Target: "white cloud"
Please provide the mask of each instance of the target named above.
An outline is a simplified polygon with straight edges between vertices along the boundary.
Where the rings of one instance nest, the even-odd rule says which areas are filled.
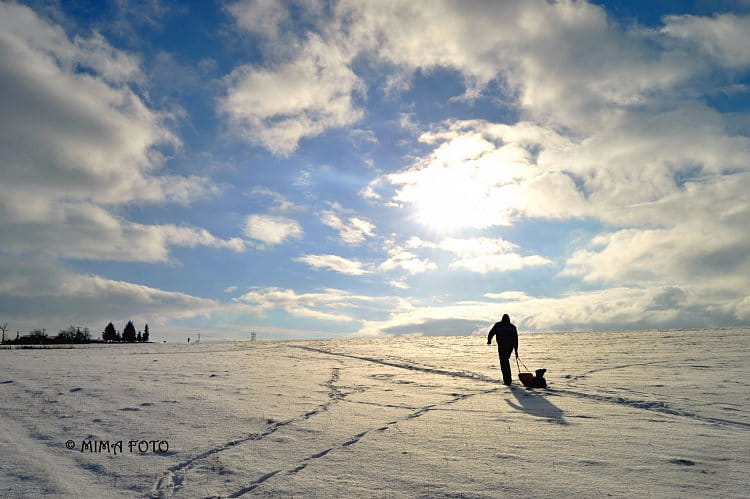
[[[239,27],[250,32],[273,38],[278,35],[280,25],[289,18],[289,12],[282,2],[274,0],[243,0],[228,5],[227,8],[230,13],[235,19]]]
[[[486,298],[501,300],[506,301],[518,301],[525,300],[533,298],[526,293],[518,291],[503,291],[505,292],[493,293],[486,293],[482,296]]]
[[[227,95],[220,100],[220,110],[228,117],[234,133],[252,143],[260,145],[278,155],[288,155],[296,149],[301,139],[318,135],[329,128],[353,124],[361,118],[363,112],[356,108],[353,101],[353,94],[361,91],[363,84],[348,66],[348,57],[335,46],[330,46],[317,35],[311,34],[297,52],[295,59],[272,67],[264,68],[246,65],[235,68],[227,78]]]
[[[518,245],[502,239],[482,237],[464,239],[454,238],[446,238],[437,243],[430,242],[414,237],[407,242],[407,246],[411,248],[425,248],[438,249],[456,254],[457,259],[450,263],[450,267],[480,273],[487,273],[493,271],[504,271],[519,270],[525,267],[548,265],[552,263],[549,259],[536,255],[523,256],[513,251]]]
[[[288,239],[299,239],[303,236],[304,232],[302,228],[298,222],[292,219],[280,216],[259,214],[248,215],[245,223],[244,232],[246,236],[261,242],[266,245],[274,245],[279,244]]]
[[[245,243],[240,238],[220,239],[204,229],[185,226],[167,225],[145,225],[125,221],[114,216],[102,207],[89,203],[57,202],[38,202],[34,204],[20,205],[13,203],[16,197],[0,202],[0,228],[4,235],[3,251],[7,254],[46,256],[65,258],[152,262],[167,262],[171,245],[188,247],[203,246],[229,249],[240,252],[245,250]]]
[[[428,258],[421,258],[399,246],[393,244],[387,251],[389,258],[379,264],[379,269],[383,271],[388,271],[400,268],[409,274],[414,275],[437,269],[437,265]]]
[[[321,222],[325,225],[330,227],[338,231],[340,239],[346,244],[353,246],[359,245],[374,234],[375,225],[371,221],[359,216],[349,216],[344,220],[342,217],[346,211],[337,203],[332,203],[332,210],[324,210],[321,214]]]
[[[502,254],[484,255],[458,260],[451,263],[449,267],[463,269],[479,273],[486,273],[494,271],[506,271],[519,270],[526,267],[541,266],[548,265],[552,263],[549,259],[536,255],[526,256],[510,253]]]
[[[57,265],[47,263],[0,259],[0,314],[13,317],[14,327],[19,329],[37,327],[61,327],[71,324],[80,324],[90,327],[94,335],[99,333],[109,321],[123,322],[127,320],[150,323],[152,331],[160,329],[154,324],[162,324],[175,319],[209,314],[225,307],[216,301],[178,292],[168,291],[131,283],[71,272]]]
[[[749,185],[750,143],[742,117],[722,113],[701,102],[701,97],[734,82],[724,69],[742,69],[748,66],[747,16],[722,15],[709,18],[687,16],[666,18],[662,30],[610,23],[601,7],[581,2],[495,4],[488,8],[454,10],[454,4],[442,3],[431,9],[410,8],[409,23],[391,23],[391,12],[351,3],[348,7],[362,15],[361,23],[384,34],[384,44],[374,49],[382,57],[412,68],[434,65],[454,68],[480,83],[500,75],[524,120],[512,125],[455,121],[444,129],[422,134],[421,141],[435,148],[399,172],[379,177],[366,190],[370,198],[415,209],[416,220],[435,229],[480,228],[516,223],[521,218],[589,218],[609,225],[609,233],[595,239],[590,247],[573,253],[562,274],[615,287],[611,294],[633,297],[633,306],[622,300],[623,316],[605,302],[598,305],[606,314],[585,309],[591,317],[559,311],[536,324],[596,324],[679,323],[680,313],[696,319],[696,311],[729,322],[738,320],[748,290],[748,224],[750,209],[743,199]],[[466,265],[477,268],[520,265],[523,257],[498,252],[496,256],[466,257]],[[649,308],[653,296],[682,296],[673,289],[680,289],[688,297],[669,313]],[[604,302],[606,293],[580,294],[580,301]],[[449,51],[429,34],[438,32],[453,45]],[[577,294],[555,301],[579,306]],[[389,185],[397,189],[391,198],[378,191]],[[527,263],[546,264],[540,256]],[[422,41],[435,47],[423,51]]]
[[[521,215],[547,217],[576,216],[584,213],[584,197],[566,170],[566,163],[545,163],[547,151],[559,155],[573,147],[573,143],[553,131],[525,122],[510,126],[477,121],[454,122],[445,131],[422,134],[420,141],[437,146],[431,153],[399,172],[378,177],[369,185],[372,191],[386,183],[398,187],[392,200],[414,206],[417,221],[440,231],[449,231],[464,227],[483,228],[512,224]]]
[[[271,200],[273,204],[269,206],[268,210],[283,213],[287,212],[300,211],[304,208],[303,207],[289,200],[283,195],[275,191],[262,187],[254,187],[249,191],[249,195],[252,196],[265,197]]]
[[[731,300],[689,287],[669,286],[659,286],[649,288],[613,287],[607,290],[574,292],[558,297],[533,297],[521,292],[503,292],[500,302],[494,295],[491,301],[466,301],[443,306],[404,305],[394,308],[386,320],[365,320],[356,334],[362,336],[377,336],[399,334],[408,331],[419,331],[423,334],[466,334],[475,330],[477,324],[485,324],[478,330],[486,332],[506,312],[521,331],[599,330],[633,328],[684,327],[705,327],[719,323],[740,325],[747,316],[747,300],[735,297]],[[446,325],[452,326],[446,331]]]
[[[396,0],[376,4],[344,0],[334,5],[332,21],[320,30],[320,42],[343,56],[342,65],[349,66],[353,54],[364,55],[393,73],[384,79],[408,84],[413,73],[442,67],[455,70],[465,78],[465,97],[488,95],[491,81],[503,90],[501,97],[521,118],[513,125],[473,121],[455,121],[421,135],[421,142],[433,148],[404,169],[377,177],[359,193],[368,200],[412,212],[416,221],[438,232],[511,225],[525,218],[594,220],[608,229],[589,246],[573,252],[562,274],[616,287],[615,295],[632,298],[642,308],[677,286],[691,299],[714,291],[736,305],[750,283],[747,270],[749,206],[744,201],[749,186],[750,144],[744,115],[723,113],[706,105],[704,97],[735,85],[737,74],[750,66],[750,16],[723,14],[711,17],[667,16],[657,28],[613,22],[603,7],[587,2],[432,2],[428,5]],[[482,250],[477,241],[459,246],[446,240],[408,247],[455,253],[453,267],[482,272],[551,264],[541,255],[523,255],[511,246]],[[403,269],[416,274],[435,267],[434,263],[393,244],[379,270]],[[616,311],[602,303],[608,312],[592,323],[604,324],[616,320]],[[636,324],[637,308],[626,307],[625,322]],[[660,324],[663,312],[647,312],[645,321]],[[556,302],[577,305],[577,294]],[[605,294],[579,295],[598,303]],[[407,115],[402,126],[414,130]],[[562,324],[572,315],[560,313]]]
[[[197,244],[241,250],[244,245],[237,239],[224,241],[201,229],[132,223],[112,213],[113,207],[135,202],[173,202],[186,203],[216,195],[220,189],[208,179],[197,176],[155,175],[164,160],[163,147],[179,147],[179,141],[165,124],[169,116],[150,108],[131,88],[143,80],[138,57],[114,48],[100,34],[70,39],[62,28],[40,18],[28,7],[3,2],[0,6],[0,71],[3,83],[0,93],[0,200],[0,230],[4,235],[3,252],[69,258],[110,259],[128,261],[166,261],[170,244],[193,246]]]
[[[407,247],[412,248],[428,248],[439,249],[453,253],[462,258],[496,254],[507,252],[516,248],[517,245],[503,239],[482,237],[464,239],[456,238],[446,238],[437,243],[426,241],[416,237],[412,237],[407,242]]]
[[[341,322],[353,322],[357,319],[351,315],[343,314],[342,310],[358,309],[363,303],[373,302],[374,298],[365,296],[357,295],[338,289],[325,289],[315,293],[303,293],[299,294],[293,290],[272,287],[254,289],[236,299],[238,301],[249,304],[256,309],[258,313],[279,309],[283,310],[292,316],[322,320]]]
[[[335,255],[328,254],[318,255],[307,254],[293,259],[296,261],[304,263],[312,267],[332,270],[336,272],[348,275],[362,275],[372,272],[368,269],[369,265],[358,260],[345,258]]]
[[[709,18],[689,15],[675,16],[667,16],[664,20],[664,26],[661,31],[670,37],[685,42],[691,49],[695,48],[723,66],[734,69],[743,69],[750,66],[750,15],[741,16],[732,14],[720,14]]]
[[[392,288],[404,290],[410,288],[409,284],[403,280],[391,280],[388,283]]]
[[[162,234],[168,243],[180,246],[187,247],[203,246],[219,248],[226,248],[231,249],[237,252],[241,252],[245,250],[245,242],[240,238],[232,238],[225,240],[216,237],[206,230],[192,227],[167,225],[168,226],[146,226],[152,228]]]
[[[383,177],[377,177],[373,181],[362,189],[359,194],[362,198],[373,200],[378,200],[382,199],[382,195],[375,190],[378,186],[382,184]]]
[[[177,138],[162,124],[164,117],[148,108],[127,85],[110,83],[109,66],[100,60],[109,54],[113,57],[108,63],[118,68],[128,56],[110,47],[104,50],[105,41],[96,36],[94,56],[83,42],[71,43],[61,28],[46,23],[25,7],[3,3],[1,8],[0,67],[3,73],[3,113],[0,125],[3,191],[23,191],[35,197],[95,200],[104,203],[121,203],[139,199],[164,200],[167,196],[164,186],[183,179],[151,177],[149,172],[159,166],[161,159],[156,146],[177,143]],[[98,61],[93,70],[103,68],[104,74],[77,71],[80,61],[91,57]]]

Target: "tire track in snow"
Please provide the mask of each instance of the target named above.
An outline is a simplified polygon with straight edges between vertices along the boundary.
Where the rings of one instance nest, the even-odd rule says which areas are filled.
[[[703,416],[693,412],[674,408],[664,402],[639,400],[622,397],[594,394],[567,389],[548,388],[545,391],[554,395],[567,395],[599,402],[607,403],[675,416],[688,418],[703,422],[736,427],[750,430],[750,423],[715,417]],[[345,357],[408,370],[449,376],[455,378],[468,379],[487,383],[500,384],[500,380],[469,371],[454,371],[443,369],[423,366],[410,362],[395,362],[383,359],[332,351],[306,346],[293,346],[293,347],[335,356]],[[615,366],[615,368],[622,368],[628,366]]]
[[[150,496],[154,498],[160,498],[172,496],[182,485],[188,471],[198,462],[208,457],[248,442],[261,440],[274,433],[281,428],[299,421],[303,421],[328,410],[331,405],[344,399],[347,394],[339,390],[336,384],[340,376],[340,368],[333,368],[330,378],[322,385],[329,389],[328,401],[299,416],[274,423],[261,433],[254,433],[247,436],[229,441],[201,452],[169,467],[161,475],[152,489]],[[248,486],[254,488],[277,472],[273,472],[260,478]]]

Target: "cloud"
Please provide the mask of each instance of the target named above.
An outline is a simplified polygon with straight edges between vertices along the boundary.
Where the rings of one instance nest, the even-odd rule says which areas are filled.
[[[537,255],[527,256],[523,256],[512,254],[506,254],[484,255],[460,260],[453,262],[449,265],[453,268],[463,269],[479,273],[486,273],[494,271],[506,271],[519,270],[526,267],[541,266],[548,265],[552,263],[549,259]]]
[[[370,201],[413,212],[416,221],[439,233],[514,225],[527,219],[595,221],[605,229],[586,246],[572,249],[561,276],[611,288],[599,291],[570,291],[562,297],[535,297],[507,291],[486,295],[495,302],[463,303],[441,308],[417,307],[397,311],[390,322],[373,323],[373,329],[428,324],[457,317],[469,321],[501,314],[505,308],[521,315],[527,328],[602,327],[700,323],[708,319],[730,323],[747,315],[749,207],[744,201],[749,185],[750,146],[744,117],[710,108],[705,97],[736,84],[736,76],[750,65],[747,16],[724,14],[711,17],[668,16],[656,28],[614,22],[601,6],[586,2],[434,2],[426,6],[399,0],[375,4],[351,1],[338,2],[320,39],[330,46],[374,60],[407,85],[415,72],[447,67],[464,77],[465,96],[484,96],[496,87],[520,119],[513,124],[452,120],[439,127],[415,129],[406,118],[403,123],[428,149],[403,169],[378,176],[359,193]],[[416,254],[416,249],[446,251],[456,256],[451,266],[482,273],[552,263],[542,255],[526,255],[508,241],[443,239],[433,242],[386,246],[389,256],[378,268],[419,273],[437,266]]]
[[[324,210],[321,214],[321,222],[325,225],[330,227],[338,231],[341,241],[348,245],[355,246],[359,245],[369,237],[373,237],[375,227],[374,223],[362,217],[354,216],[348,216],[345,221],[341,216],[346,211],[337,203],[332,203],[332,210]]]
[[[236,68],[226,77],[227,93],[219,102],[220,111],[228,118],[232,131],[240,137],[251,143],[263,146],[274,154],[288,155],[295,151],[301,139],[319,135],[328,128],[346,126],[354,123],[362,117],[362,111],[355,106],[352,95],[362,91],[363,83],[348,66],[348,58],[338,47],[329,45],[317,35],[310,34],[292,60],[268,67],[245,65]]]
[[[400,289],[403,290],[408,289],[410,288],[409,284],[403,280],[391,280],[388,282],[389,286],[390,286],[396,289]]]
[[[462,258],[496,254],[509,251],[518,246],[502,239],[481,237],[468,239],[450,238],[444,239],[437,243],[429,242],[413,236],[407,243],[407,247],[412,248],[433,248],[451,252]]]
[[[413,253],[406,250],[399,246],[393,246],[387,250],[389,258],[379,264],[379,269],[383,271],[388,271],[400,268],[405,271],[410,275],[422,273],[432,270],[437,269],[437,265],[428,258],[420,258]]]
[[[458,257],[450,263],[450,267],[480,273],[487,273],[493,271],[502,271],[519,270],[525,267],[548,265],[552,263],[549,259],[537,255],[523,256],[512,251],[518,245],[502,239],[482,237],[464,239],[454,238],[447,238],[437,243],[430,242],[414,237],[407,242],[407,246],[411,248],[425,248],[438,249],[453,253]]]
[[[61,327],[72,324],[89,326],[95,336],[109,321],[122,322],[135,319],[138,323],[149,322],[153,331],[155,324],[164,324],[171,320],[200,315],[206,315],[223,308],[221,304],[213,300],[198,297],[183,293],[163,290],[137,284],[72,272],[52,263],[0,258],[0,314],[13,317],[14,328],[49,327],[51,323]]]
[[[506,292],[492,293],[486,293],[482,296],[486,298],[501,300],[504,301],[517,301],[531,299],[533,298],[526,293],[518,291],[504,291]]]
[[[49,24],[37,17],[30,9],[12,4],[2,4],[2,36],[0,40],[0,68],[3,74],[3,90],[1,96],[4,111],[0,124],[3,146],[0,150],[0,160],[3,164],[3,191],[23,190],[35,197],[84,199],[104,203],[122,203],[134,200],[163,200],[167,199],[166,185],[182,179],[152,177],[148,174],[162,163],[156,146],[178,144],[177,138],[162,124],[165,117],[147,107],[140,98],[125,85],[124,77],[138,77],[139,72],[130,67],[135,63],[128,55],[109,47],[99,35],[91,43],[71,42],[61,28]]]
[[[237,301],[250,304],[259,314],[272,310],[283,310],[292,316],[313,319],[340,322],[353,322],[358,320],[351,315],[343,314],[341,310],[357,309],[364,303],[373,302],[374,298],[366,296],[356,295],[346,291],[337,289],[325,289],[315,293],[303,293],[299,294],[293,290],[273,287],[269,288],[256,288],[237,298]]]
[[[318,255],[307,254],[293,259],[296,261],[304,263],[312,267],[332,270],[336,272],[348,275],[361,275],[371,273],[367,268],[369,265],[358,260],[345,258],[335,255],[328,254]]]
[[[370,185],[370,190],[375,192],[378,187],[388,184],[397,187],[391,201],[401,204],[412,205],[415,209],[415,217],[418,222],[440,231],[450,231],[465,227],[482,228],[511,224],[519,214],[519,204],[529,198],[538,204],[537,198],[547,199],[524,191],[553,191],[553,178],[542,176],[535,166],[535,140],[550,139],[553,147],[565,142],[561,137],[533,125],[522,123],[514,127],[483,122],[456,122],[442,133],[426,133],[419,138],[423,142],[436,145],[433,151],[401,171],[376,178]],[[573,188],[573,194],[563,191],[566,199],[560,200],[572,210],[582,202]],[[369,194],[372,199],[378,196]]]
[[[247,216],[244,228],[244,232],[247,237],[259,241],[268,246],[279,244],[288,239],[300,239],[304,235],[304,231],[298,222],[292,219],[281,216],[257,214]]]
[[[161,203],[170,202],[187,203],[216,195],[220,189],[207,178],[198,176],[156,175],[164,161],[164,148],[180,147],[179,141],[166,125],[170,115],[151,109],[133,89],[144,79],[138,57],[113,47],[99,34],[71,39],[60,27],[40,18],[28,7],[3,2],[0,6],[0,68],[3,84],[0,94],[0,165],[0,229],[6,241],[2,251],[8,254],[42,255],[63,258],[105,259],[128,261],[166,261],[169,245],[224,247],[240,251],[244,245],[238,239],[220,240],[203,229],[132,223],[112,213],[116,207],[137,202]]]
[[[588,275],[587,280],[597,280],[597,272],[626,272],[627,262],[638,268],[638,251],[647,252],[647,246],[626,243],[627,236],[637,233],[661,252],[649,261],[663,261],[652,268],[660,271],[662,282],[680,278],[681,253],[709,265],[709,255],[741,255],[750,242],[737,227],[745,227],[740,215],[748,212],[740,193],[750,187],[750,139],[733,128],[730,118],[700,103],[685,102],[667,111],[648,112],[641,110],[616,114],[608,124],[581,142],[540,126],[521,121],[513,126],[480,122],[454,122],[443,131],[426,134],[422,140],[435,146],[435,150],[400,172],[379,177],[378,184],[391,183],[399,187],[392,199],[413,205],[427,224],[444,224],[440,228],[468,227],[481,228],[492,225],[511,224],[525,218],[589,218],[632,231],[623,233],[617,257],[607,258],[608,267],[595,268],[593,261],[603,262],[592,249],[575,253],[564,275]],[[542,258],[481,258],[455,266],[477,270],[549,263]],[[447,197],[453,182],[459,185],[455,201]],[[579,261],[592,270],[573,273],[572,269],[580,267]],[[634,282],[608,279],[609,284]],[[717,262],[714,267],[717,271],[727,268]],[[632,259],[619,253],[632,252]],[[448,249],[443,243],[434,248]]]
[[[255,186],[249,191],[249,195],[255,197],[265,197],[271,200],[272,204],[269,208],[270,211],[283,213],[288,212],[299,211],[303,209],[303,207],[289,200],[283,195],[277,192],[264,187]]]
[[[438,319],[436,320],[427,320],[423,322],[415,324],[409,324],[387,327],[381,330],[383,334],[387,335],[404,336],[421,336],[426,334],[432,336],[453,336],[462,335],[475,330],[487,323],[482,321],[459,319]]]
[[[665,17],[662,32],[672,38],[683,42],[692,49],[696,49],[701,53],[725,67],[733,69],[746,69],[750,64],[750,16],[746,15],[742,16],[728,13],[716,15],[710,18],[689,15],[673,16]]]
[[[245,250],[245,242],[240,238],[231,238],[227,240],[221,239],[216,237],[206,230],[202,229],[184,226],[164,225],[166,226],[146,226],[150,229],[155,230],[163,236],[169,244],[187,247],[204,246],[218,248],[226,248],[231,249],[237,252],[241,252]]]
[[[707,288],[721,289],[744,295],[747,289],[747,273],[750,269],[750,256],[747,251],[750,241],[745,228],[733,227],[723,224],[706,225],[701,223],[689,222],[668,228],[646,229],[625,229],[598,236],[592,240],[590,247],[575,251],[568,260],[561,275],[578,276],[587,282],[636,284],[640,285],[670,283],[680,285],[692,284]],[[744,217],[750,216],[750,210],[744,210]]]
[[[234,18],[239,27],[249,32],[271,38],[275,38],[279,32],[280,25],[289,19],[289,12],[283,3],[273,0],[244,0],[227,5],[227,9]]]
[[[504,299],[468,301],[442,306],[431,306],[419,304],[403,305],[393,309],[386,320],[364,320],[356,336],[377,336],[408,333],[465,335],[469,329],[487,332],[492,324],[507,312],[522,332],[535,331],[595,330],[654,328],[667,327],[709,327],[718,323],[741,325],[747,316],[747,300],[738,298],[731,300],[692,287],[660,286],[645,288],[621,287],[617,286],[605,290],[573,292],[557,297],[534,297],[521,292],[503,292]]]
[[[203,246],[229,249],[239,252],[246,250],[244,242],[240,238],[219,239],[206,230],[187,226],[165,225],[146,225],[128,222],[115,217],[101,207],[87,203],[54,203],[35,207],[19,213],[5,207],[0,202],[0,214],[4,215],[0,227],[4,235],[3,251],[7,254],[64,258],[151,262],[163,262],[169,259],[169,247],[173,245],[187,247]]]

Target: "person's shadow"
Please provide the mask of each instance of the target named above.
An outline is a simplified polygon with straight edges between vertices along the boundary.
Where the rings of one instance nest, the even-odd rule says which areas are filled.
[[[508,387],[518,403],[506,398],[506,402],[514,409],[519,410],[536,417],[545,418],[562,425],[566,425],[569,423],[564,419],[564,415],[562,410],[550,402],[539,392],[535,392],[515,386]]]

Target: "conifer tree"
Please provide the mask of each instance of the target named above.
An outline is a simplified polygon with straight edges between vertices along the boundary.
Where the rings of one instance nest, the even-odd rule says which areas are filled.
[[[122,336],[122,341],[127,342],[135,342],[136,338],[136,333],[135,328],[132,321],[128,321],[123,331]]]
[[[148,342],[149,340],[149,329],[148,324],[146,324],[144,330],[143,336],[142,337],[142,341],[144,342]]]
[[[139,330],[136,336],[136,341],[138,342],[142,342],[142,334]]]
[[[110,322],[105,328],[105,329],[102,335],[102,339],[105,341],[109,342],[116,341],[116,338],[117,334],[113,324]]]

